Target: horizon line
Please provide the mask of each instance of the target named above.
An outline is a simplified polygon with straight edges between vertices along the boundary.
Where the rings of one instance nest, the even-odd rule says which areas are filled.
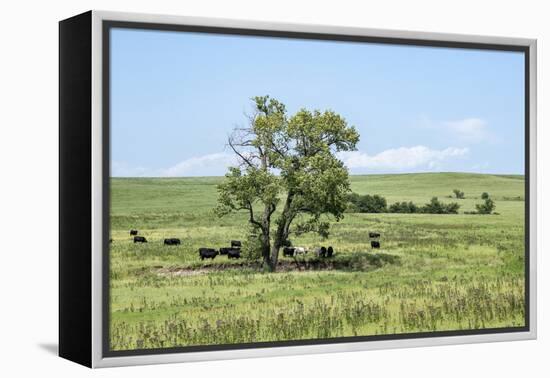
[[[502,176],[520,176],[525,177],[525,173],[484,173],[478,172],[456,171],[446,171],[436,172],[427,171],[423,172],[412,172],[390,173],[374,173],[352,174],[348,175],[352,177],[363,176],[379,176],[404,175],[427,174],[460,174],[479,175]],[[203,176],[197,175],[195,176],[110,176],[110,178],[125,179],[123,178],[134,179],[140,178],[147,179],[172,179],[195,178],[222,178],[226,175],[205,175]]]

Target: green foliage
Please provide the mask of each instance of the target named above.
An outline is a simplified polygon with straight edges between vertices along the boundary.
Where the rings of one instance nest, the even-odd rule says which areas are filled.
[[[490,214],[495,210],[496,206],[494,202],[491,198],[486,198],[483,204],[476,204],[476,208],[478,213],[481,214]]]
[[[460,207],[460,205],[456,203],[445,204],[439,201],[437,197],[432,197],[429,203],[425,204],[424,206],[420,208],[420,213],[435,214],[457,214]]]
[[[460,199],[464,199],[465,197],[465,196],[464,192],[459,190],[460,189],[453,189],[453,192],[455,196],[455,198]]]
[[[299,218],[293,230],[298,234],[314,232],[324,237],[328,236],[330,223],[321,217],[328,216],[340,221],[347,206],[346,196],[350,190],[348,171],[344,165],[336,156],[336,152],[353,150],[360,137],[354,127],[348,126],[344,118],[330,110],[325,111],[300,109],[295,115],[289,116],[283,103],[267,96],[253,97],[255,112],[248,127],[235,129],[228,142],[240,162],[239,166],[229,168],[225,181],[218,186],[218,202],[215,213],[220,217],[235,212],[244,211],[248,213],[248,222],[261,231],[262,253],[265,261],[273,270],[277,264],[277,251],[292,232],[294,220]]]
[[[388,211],[387,206],[387,202],[385,198],[381,196],[377,195],[360,195],[356,193],[352,193],[348,195],[348,200],[355,211],[353,212],[366,213],[384,213]]]
[[[481,198],[485,201],[481,204],[475,204],[476,210],[477,211],[473,213],[482,214],[492,214],[496,207],[496,205],[487,192],[483,192],[481,196]]]
[[[402,202],[397,202],[393,204],[389,207],[389,212],[392,213],[415,213],[419,212],[419,207],[411,201],[408,202],[404,201]]]
[[[251,208],[258,203],[274,206],[278,204],[279,200],[278,196],[280,191],[280,178],[270,172],[252,167],[248,167],[243,170],[234,167],[230,167],[224,181],[218,185],[218,203],[215,211],[218,216],[226,215],[232,212]]]
[[[242,257],[249,261],[255,261],[261,259],[262,249],[262,245],[260,235],[261,233],[257,226],[251,224],[248,228],[247,236],[242,245],[241,252]]]
[[[409,213],[444,214],[457,214],[460,207],[460,205],[456,203],[445,204],[439,201],[437,197],[433,197],[430,202],[420,207],[415,204],[411,201],[407,201],[397,202],[387,207],[387,203],[384,197],[377,195],[360,195],[356,193],[352,193],[348,195],[349,204],[347,212],[366,213]]]
[[[428,203],[423,206],[418,206],[411,201],[407,202],[405,201],[392,204],[389,208],[389,213],[410,213],[439,214],[457,214],[460,207],[460,205],[456,203],[450,203],[446,204],[439,201],[437,197],[432,197],[429,203]]]

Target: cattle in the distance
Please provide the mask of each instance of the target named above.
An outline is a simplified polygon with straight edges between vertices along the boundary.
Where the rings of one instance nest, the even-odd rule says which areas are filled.
[[[317,256],[325,258],[327,253],[327,248],[323,246],[319,248],[315,251],[317,255]]]
[[[229,251],[232,248],[226,247],[223,247],[219,248],[219,251],[220,255],[227,255]]]
[[[241,246],[241,241],[237,240],[231,240],[231,248],[240,248]]]
[[[327,250],[327,257],[330,258],[333,256],[334,252],[334,250],[332,246],[329,246]]]
[[[380,247],[380,242],[378,241],[371,241],[371,247],[374,249],[379,249]]]
[[[380,237],[380,233],[374,232],[369,232],[369,237],[372,238],[378,238]]]
[[[202,261],[203,260],[206,258],[210,258],[213,259],[217,256],[219,252],[216,250],[212,248],[199,248],[199,255]]]
[[[181,243],[180,239],[176,238],[165,238],[164,241],[164,245],[180,245]]]
[[[145,237],[141,236],[134,236],[134,240],[133,238],[134,243],[147,243],[147,239]]]
[[[130,232],[130,236],[134,236],[138,234],[138,230],[134,229],[131,229]]]
[[[305,254],[307,253],[307,249],[304,247],[294,247],[294,254],[296,255],[301,254]]]
[[[236,248],[231,248],[230,250],[229,248],[227,255],[229,259],[234,258],[239,258],[241,257],[240,253],[240,249]]]
[[[292,247],[284,247],[283,250],[283,256],[290,256],[290,257],[294,256],[294,248]]]

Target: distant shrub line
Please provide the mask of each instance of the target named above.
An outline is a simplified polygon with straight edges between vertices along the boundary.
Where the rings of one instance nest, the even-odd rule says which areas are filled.
[[[495,208],[496,206],[494,202],[491,198],[487,197],[484,202],[483,204],[476,204],[476,209],[478,214],[491,214]]]
[[[460,189],[454,189],[453,192],[456,198],[459,199],[464,199],[465,197],[465,196],[464,192],[459,190]]]
[[[388,212],[387,203],[386,199],[384,197],[377,195],[360,195],[356,193],[351,193],[348,198],[350,206],[352,212],[369,213],[384,213]]]
[[[454,202],[450,203],[443,203],[437,197],[433,197],[429,202],[421,206],[416,204],[411,201],[396,202],[388,206],[386,199],[379,195],[360,195],[356,193],[352,193],[348,195],[348,212],[363,213],[401,213],[412,214],[416,213],[423,214],[457,214],[460,207],[458,203]],[[482,204],[476,204],[476,211],[468,212],[464,214],[492,214],[496,206],[493,200],[489,197],[488,193],[484,192],[481,197],[485,200]],[[465,193],[455,189],[454,191],[456,198],[463,199]]]
[[[410,213],[441,214],[458,214],[458,210],[461,206],[457,203],[450,203],[446,204],[441,202],[437,197],[433,197],[430,202],[422,206],[418,206],[412,202],[396,202],[388,207],[386,199],[384,197],[377,195],[360,195],[356,193],[351,193],[348,198],[350,204],[348,211],[352,212],[367,213]]]

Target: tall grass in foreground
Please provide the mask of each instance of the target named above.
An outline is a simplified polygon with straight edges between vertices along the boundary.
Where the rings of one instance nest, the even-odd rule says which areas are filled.
[[[198,297],[185,298],[181,303],[171,302],[171,306],[176,309],[162,321],[128,322],[124,320],[115,320],[111,327],[111,347],[117,350],[212,344],[223,344],[339,337],[344,336],[371,335],[450,330],[477,329],[492,327],[519,326],[523,324],[524,310],[523,281],[505,277],[492,280],[468,280],[456,278],[446,281],[419,281],[400,286],[386,285],[376,289],[341,289],[323,296],[307,299],[291,297],[286,301],[270,301],[259,292],[256,299],[257,311],[243,311],[236,306],[221,306],[217,300]],[[130,313],[154,311],[159,308],[144,302],[141,306],[125,309]],[[206,288],[214,291],[219,283],[214,278]],[[206,310],[197,316],[195,306],[204,306]],[[245,292],[247,283],[243,283]]]

